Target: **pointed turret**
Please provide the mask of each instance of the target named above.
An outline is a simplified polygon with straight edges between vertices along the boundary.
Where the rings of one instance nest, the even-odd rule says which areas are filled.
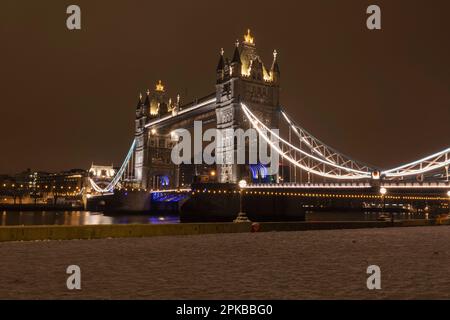
[[[258,54],[256,49],[255,40],[251,33],[250,29],[248,29],[246,35],[244,35],[244,40],[240,47],[240,56],[242,65],[241,70],[241,74],[246,77],[250,76],[251,70],[251,65],[253,61],[259,58]]]
[[[142,93],[140,93],[139,96],[138,102],[136,108],[138,109],[142,107]]]
[[[245,34],[244,37],[244,43],[248,45],[255,45],[254,37],[251,34],[251,30],[249,29],[248,28],[246,36]]]
[[[273,54],[274,58],[271,69],[271,77],[272,81],[276,83],[279,81],[280,75],[280,69],[278,63],[278,58],[277,60],[278,53],[275,49]]]
[[[150,107],[150,90],[147,90],[146,93],[146,98],[144,104],[145,107],[149,109]]]
[[[225,65],[224,56],[224,49],[222,48],[220,52],[219,62],[218,63],[216,71],[217,73],[217,83],[220,83],[222,80],[223,82],[224,74]]]
[[[232,63],[237,63],[241,64],[241,60],[239,48],[239,40],[237,40],[235,44],[235,49],[232,61]]]
[[[143,109],[142,96],[141,92],[139,95],[138,102],[136,108],[136,118],[140,118],[144,114]]]
[[[164,93],[165,91],[165,87],[160,79],[156,85],[155,91],[159,93]]]
[[[174,107],[172,111],[173,116],[175,116],[179,113],[180,109],[180,94],[177,94],[176,104],[175,102]]]
[[[224,50],[223,47],[220,51],[220,55],[218,65],[216,71],[217,69],[217,72],[224,70],[225,65],[224,58]]]
[[[241,75],[242,64],[240,55],[239,45],[239,41],[237,40],[235,45],[235,49],[233,57],[231,63],[231,71],[232,69],[231,76],[233,77],[237,77]]]

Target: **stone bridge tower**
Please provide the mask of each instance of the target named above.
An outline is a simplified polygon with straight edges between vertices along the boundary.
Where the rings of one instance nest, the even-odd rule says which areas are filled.
[[[159,120],[177,113],[179,108],[179,96],[175,102],[166,96],[164,84],[160,80],[156,85],[154,92],[147,91],[145,103],[140,96],[136,110],[135,129],[135,135],[136,143],[133,161],[134,167],[134,183],[135,187],[144,189],[149,188],[155,189],[174,188],[178,186],[176,174],[176,168],[171,161],[171,151],[173,146],[171,139],[171,130],[170,126],[164,128],[148,127],[149,123]]]
[[[217,67],[216,102],[217,128],[223,132],[222,141],[218,143],[217,152],[217,157],[225,160],[223,164],[217,164],[218,181],[222,183],[235,183],[248,175],[249,170],[242,165],[237,165],[235,160],[229,165],[231,159],[224,157],[233,155],[236,160],[236,144],[234,136],[229,129],[239,129],[248,130],[249,124],[241,110],[240,102],[244,103],[270,128],[278,128],[280,86],[280,71],[277,59],[277,51],[273,55],[273,61],[269,69],[265,66],[257,51],[255,41],[249,29],[242,43],[236,42],[232,59],[225,58],[222,49]]]
[[[164,85],[160,81],[151,95],[148,90],[145,102],[141,96],[136,109],[135,128],[136,145],[133,159],[134,173],[133,184],[141,188],[156,189],[175,188],[180,186],[180,167],[174,165],[171,161],[171,153],[174,143],[171,138],[174,130],[184,128],[192,131],[194,121],[202,121],[206,127],[215,127],[223,133],[231,133],[217,142],[216,157],[220,158],[226,155],[236,158],[236,146],[233,129],[241,129],[246,130],[250,127],[241,109],[240,102],[245,103],[269,128],[278,128],[279,102],[279,85],[280,73],[275,50],[273,61],[269,69],[265,66],[257,51],[254,39],[248,30],[242,43],[237,42],[231,60],[225,57],[222,49],[216,71],[217,77],[215,92],[193,102],[181,105],[179,95],[175,101],[166,97]],[[230,164],[235,162],[225,158],[227,164],[218,164],[214,174],[214,181],[222,183],[236,183],[241,179],[249,176],[249,165]],[[193,175],[193,179],[201,175],[196,165],[190,165],[190,167],[184,166],[185,171],[190,171],[182,176]],[[184,184],[189,183],[187,178],[183,178]]]
[[[139,183],[139,187],[147,185],[147,171],[148,173],[147,161],[148,155],[146,151],[147,142],[148,138],[145,126],[146,124],[148,113],[148,108],[147,101],[144,103],[142,100],[142,95],[140,95],[136,109],[135,130],[135,140],[136,142],[134,154],[134,180]]]

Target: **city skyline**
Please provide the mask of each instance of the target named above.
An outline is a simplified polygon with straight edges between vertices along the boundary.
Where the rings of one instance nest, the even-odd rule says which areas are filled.
[[[443,40],[449,29],[445,14],[449,5],[442,1],[432,7],[404,1],[398,3],[378,2],[383,8],[383,29],[378,33],[372,33],[365,28],[365,2],[355,1],[344,4],[303,2],[299,4],[285,3],[278,8],[267,9],[277,5],[264,1],[260,7],[243,6],[220,19],[199,12],[218,12],[217,4],[201,1],[191,4],[178,4],[173,16],[161,17],[156,14],[147,22],[145,12],[170,11],[167,4],[134,4],[124,9],[118,4],[108,4],[108,13],[102,12],[104,5],[78,1],[82,11],[82,31],[68,31],[65,25],[66,5],[6,3],[8,18],[1,14],[2,32],[6,37],[5,57],[9,62],[0,80],[5,89],[0,132],[4,152],[0,162],[0,172],[12,174],[30,168],[37,171],[58,171],[71,168],[87,168],[91,163],[120,165],[133,138],[135,107],[138,94],[154,87],[158,80],[162,80],[171,96],[181,95],[182,104],[214,92],[215,70],[220,49],[224,48],[227,56],[231,56],[236,37],[241,40],[247,28],[251,28],[260,52],[265,61],[270,61],[274,49],[278,50],[281,72],[282,104],[307,129],[324,141],[359,160],[383,167],[391,167],[443,149],[450,135],[449,127],[436,121],[450,118],[449,44]],[[270,24],[262,11],[269,12]],[[234,16],[240,23],[232,24]]]

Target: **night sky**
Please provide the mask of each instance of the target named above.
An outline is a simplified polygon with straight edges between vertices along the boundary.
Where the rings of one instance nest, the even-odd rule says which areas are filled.
[[[241,39],[247,28],[251,28],[260,54],[269,68],[273,49],[277,49],[282,76],[282,105],[302,126],[333,147],[359,160],[382,167],[389,167],[439,151],[450,146],[450,2],[446,0],[421,1],[401,0],[392,1],[330,0],[187,1],[96,1],[2,0],[0,6],[1,59],[0,82],[0,173],[13,173],[26,169],[53,171],[74,168],[88,168],[91,163],[120,165],[133,138],[135,110],[138,94],[149,88],[153,91],[156,80],[163,80],[171,96],[181,93],[183,103],[215,91],[215,71],[221,46],[230,57],[236,38]],[[366,27],[366,7],[371,4],[379,4],[382,10],[382,31],[369,31]],[[66,27],[66,7],[71,4],[80,5],[82,12],[82,31],[69,31]]]

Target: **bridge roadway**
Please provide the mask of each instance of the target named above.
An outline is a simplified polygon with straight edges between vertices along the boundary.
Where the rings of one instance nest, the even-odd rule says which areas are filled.
[[[427,212],[431,214],[448,213],[450,200],[448,193],[450,189],[450,184],[446,182],[436,183],[396,183],[386,182],[377,187],[367,183],[282,184],[277,185],[263,184],[249,185],[240,191],[237,185],[213,183],[195,184],[189,189],[155,190],[135,189],[124,188],[108,194],[90,197],[87,201],[87,209],[97,211],[167,212],[173,214],[179,214],[182,222],[232,222],[240,211],[240,198],[242,198],[243,209],[252,221],[303,221],[307,211],[335,211],[339,212],[352,211],[364,211]],[[386,188],[386,194],[380,194],[380,188]]]
[[[449,183],[423,184],[411,183],[410,189],[406,183],[384,183],[381,188],[386,188],[386,193],[380,193],[380,186],[374,186],[364,183],[346,183],[342,184],[317,184],[303,185],[297,184],[285,185],[249,185],[240,191],[236,185],[216,184],[206,184],[194,185],[191,191],[185,191],[187,196],[181,208],[181,220],[185,222],[216,221],[232,221],[239,211],[241,200],[243,210],[252,221],[297,221],[304,220],[307,211],[335,211],[339,212],[352,211],[366,212],[370,211],[379,212],[387,211],[394,212],[421,212],[433,214],[448,213],[449,209],[450,198],[448,191],[450,187]]]
[[[354,199],[360,201],[369,201],[384,200],[389,203],[396,202],[399,204],[414,202],[416,206],[421,202],[424,209],[431,202],[435,202],[441,205],[447,206],[450,201],[450,182],[428,183],[387,183],[383,183],[379,186],[374,186],[368,183],[340,183],[306,184],[250,184],[242,190],[243,196],[298,196],[303,198],[330,199]],[[239,191],[237,186],[222,184],[204,184],[200,186],[196,185],[191,189],[155,190],[148,191],[152,194],[190,194],[193,196],[200,194],[207,194],[213,196],[220,196],[237,195]],[[386,188],[386,193],[381,195],[380,191],[382,188]]]

